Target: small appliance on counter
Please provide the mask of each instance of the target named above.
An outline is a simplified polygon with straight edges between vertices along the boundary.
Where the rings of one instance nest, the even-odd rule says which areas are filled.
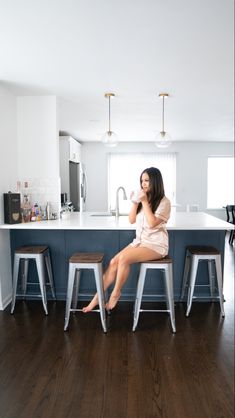
[[[67,193],[61,193],[61,205],[62,207],[66,205],[67,201]]]
[[[12,224],[21,223],[21,208],[20,193],[12,193],[9,191],[8,193],[4,193],[4,222],[8,224]]]

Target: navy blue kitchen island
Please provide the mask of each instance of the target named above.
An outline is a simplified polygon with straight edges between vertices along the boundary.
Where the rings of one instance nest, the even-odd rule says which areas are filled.
[[[127,217],[122,216],[117,220],[110,216],[97,217],[87,213],[72,213],[69,220],[47,221],[27,224],[9,225],[12,260],[15,248],[24,245],[49,245],[51,252],[52,264],[57,296],[57,300],[66,300],[66,295],[69,257],[76,252],[101,252],[105,253],[104,268],[108,264],[111,258],[121,249],[133,240],[135,233],[135,226],[129,224]],[[204,213],[195,213],[175,212],[168,223],[169,243],[169,254],[173,260],[174,292],[175,302],[179,301],[181,289],[185,254],[186,245],[207,245],[216,247],[221,253],[223,266],[224,258],[225,231],[230,227],[227,223]],[[164,284],[160,272],[149,271],[145,289],[145,293],[153,294],[157,292],[160,296],[159,300],[165,300]],[[136,284],[140,265],[136,264],[132,266],[129,278],[123,289],[121,301],[133,301],[136,290]],[[91,294],[95,292],[95,286],[92,271],[83,271],[81,281],[81,287],[84,300],[89,300]],[[208,284],[207,267],[203,261],[199,267],[197,284]],[[209,288],[205,287],[198,290],[197,296],[203,300],[209,295]],[[33,262],[28,273],[36,277],[36,270]]]

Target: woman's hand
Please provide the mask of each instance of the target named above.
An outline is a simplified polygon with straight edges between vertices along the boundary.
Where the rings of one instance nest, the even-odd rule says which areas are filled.
[[[147,193],[142,189],[139,194],[139,198],[142,203],[144,202],[148,202]]]
[[[131,209],[129,213],[129,222],[132,224],[136,222],[137,209],[139,204],[140,203],[136,202],[132,201],[132,204]],[[130,196],[130,197],[133,196],[134,192],[132,192]]]
[[[140,198],[140,200],[142,204],[144,213],[148,224],[150,228],[153,228],[161,223],[162,221],[160,218],[156,217],[154,213],[152,211],[151,206],[148,200],[147,192],[146,192],[143,190],[142,190]]]

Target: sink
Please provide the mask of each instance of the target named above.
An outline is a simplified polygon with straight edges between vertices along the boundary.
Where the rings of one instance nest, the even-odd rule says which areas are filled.
[[[89,216],[100,217],[110,217],[115,215],[109,212],[96,212],[98,213],[93,213]]]
[[[93,213],[89,216],[96,217],[111,217],[113,216],[114,218],[115,214],[116,213],[104,212],[96,212],[98,213]],[[123,213],[119,214],[119,218],[121,216],[128,216],[128,213]]]

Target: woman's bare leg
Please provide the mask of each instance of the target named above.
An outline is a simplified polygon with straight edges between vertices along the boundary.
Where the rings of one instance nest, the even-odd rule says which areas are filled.
[[[137,247],[127,246],[124,250],[120,252],[118,256],[118,260],[117,275],[115,285],[111,294],[108,302],[106,305],[106,309],[112,310],[116,305],[121,295],[121,290],[127,279],[129,274],[130,269],[130,265],[134,263],[147,261],[150,260],[160,259],[162,256],[154,251],[148,248],[144,247]]]
[[[116,277],[117,269],[117,261],[119,253],[110,261],[110,263],[106,271],[103,276],[103,281],[104,291],[106,291],[108,287],[112,284]],[[88,305],[83,308],[82,311],[85,313],[89,312],[95,308],[98,304],[98,297],[97,293],[96,293]]]
[[[83,313],[87,313],[94,309],[98,304],[98,297],[97,292],[95,295],[87,306],[83,307],[82,310]]]
[[[131,264],[156,259],[160,259],[162,256],[156,252],[148,248],[144,247],[133,247],[129,245],[122,250],[111,260],[107,270],[103,276],[104,292],[114,281],[116,278],[116,282],[107,304],[106,305],[106,309],[110,310],[114,308],[118,302],[121,295],[121,290],[127,279],[129,274]],[[98,297],[97,292],[90,303],[82,309],[84,313],[90,312],[93,309],[98,305]]]
[[[130,266],[126,265],[128,266],[122,266],[118,268],[118,270],[116,282],[109,299],[108,303],[106,304],[106,308],[107,310],[111,310],[115,307],[119,300],[121,296],[121,290],[127,279],[129,274],[130,268]],[[118,281],[118,285],[117,283]]]

